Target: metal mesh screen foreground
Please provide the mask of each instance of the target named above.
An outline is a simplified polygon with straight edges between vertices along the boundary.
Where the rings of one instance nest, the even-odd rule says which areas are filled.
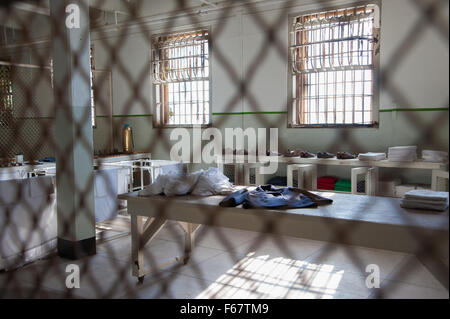
[[[122,297],[179,298],[214,298],[229,297],[282,298],[333,297],[340,289],[334,285],[343,274],[329,269],[328,257],[337,251],[346,256],[347,264],[341,271],[357,273],[363,283],[367,262],[376,263],[377,259],[366,258],[367,251],[356,247],[323,243],[309,243],[308,249],[300,248],[308,243],[277,236],[282,218],[256,218],[253,234],[217,228],[221,208],[197,206],[206,227],[197,229],[193,224],[163,223],[170,213],[183,210],[174,202],[152,203],[150,209],[157,213],[154,219],[124,217],[121,221],[124,237],[116,246],[116,226],[97,224],[97,231],[104,228],[112,234],[111,240],[97,246],[97,255],[73,261],[54,256],[58,236],[61,243],[82,242],[74,247],[75,253],[86,252],[92,243],[94,220],[99,211],[106,208],[96,206],[97,198],[118,196],[107,174],[100,174],[72,164],[96,149],[86,128],[92,116],[89,97],[91,90],[89,59],[90,42],[95,42],[96,69],[109,68],[115,80],[113,110],[121,113],[97,116],[93,139],[104,133],[104,145],[121,148],[121,126],[130,121],[146,130],[136,138],[136,148],[152,154],[152,158],[167,158],[172,146],[164,124],[209,124],[222,129],[227,127],[230,114],[242,116],[238,123],[232,122],[230,126],[250,127],[248,114],[260,127],[285,129],[290,102],[285,95],[278,97],[283,107],[276,118],[267,117],[263,107],[266,103],[253,91],[253,84],[263,93],[259,73],[272,61],[281,59],[285,71],[290,65],[287,52],[292,52],[282,39],[280,26],[286,25],[291,8],[299,12],[331,12],[327,2],[319,1],[311,8],[304,8],[296,1],[262,3],[264,11],[254,2],[207,2],[190,9],[184,1],[177,2],[178,13],[149,18],[149,23],[135,23],[146,6],[146,1],[122,2],[127,13],[122,24],[117,12],[105,10],[104,19],[91,17],[92,30],[81,27],[79,36],[85,40],[90,31],[91,38],[70,47],[74,74],[60,72],[65,62],[54,58],[57,79],[53,89],[39,87],[49,83],[48,58],[55,53],[54,42],[64,36],[62,19],[52,15],[46,18],[12,4],[2,8],[3,16],[16,26],[24,45],[4,43],[1,56],[13,57],[19,61],[31,56],[39,68],[19,67],[20,63],[4,61],[2,70],[1,157],[9,158],[21,152],[27,161],[57,156],[57,177],[19,180],[18,176],[8,177],[9,183],[2,183],[0,241],[11,240],[13,248],[2,246],[1,260],[7,271],[0,275],[0,297],[61,297],[108,298]],[[392,80],[399,61],[407,58],[408,49],[418,42],[421,29],[432,25],[433,34],[448,45],[448,32],[437,14],[443,1],[411,1],[420,18],[394,50],[391,61],[385,61],[383,68],[370,74],[372,89],[385,91],[402,105],[412,105]],[[227,19],[235,14],[242,25],[244,19],[260,32],[259,47],[239,63],[229,57],[230,50],[220,42],[228,24]],[[323,99],[331,108],[320,109],[320,102],[313,108],[312,101],[323,96],[300,92],[301,100],[311,104],[294,115],[295,120],[319,110],[319,118],[297,123],[315,124],[322,119],[324,123],[369,124],[363,108],[361,118],[347,117],[347,113],[338,121],[338,99],[347,97],[344,89],[344,97],[339,97],[337,91]],[[406,139],[409,143],[448,150],[448,140],[439,137],[447,115],[427,125],[416,112],[406,112],[406,130],[418,132],[418,136]],[[428,234],[406,227],[418,244],[415,253],[421,260],[431,261],[438,278],[448,283],[448,266],[444,265],[438,249],[442,242],[439,234]],[[356,131],[337,129],[328,137],[308,145],[316,151],[350,145],[352,153],[369,149]],[[321,87],[317,64],[333,57],[329,37],[319,43],[309,44],[301,64],[317,73],[308,76],[312,86]],[[174,48],[166,52],[164,46],[172,34],[181,34],[180,29],[203,30],[210,18],[201,16],[206,11],[218,21],[208,32],[209,47],[202,36],[199,44],[188,37],[173,43]],[[383,297],[395,290],[395,278],[400,281],[413,271],[414,259],[405,258],[382,288],[364,296]],[[195,231],[197,236],[199,256],[194,251],[188,270],[179,263],[169,267],[168,256],[185,253],[183,239]],[[322,231],[330,233],[333,243],[348,243],[351,235],[358,230],[357,225],[344,226],[324,219]],[[159,231],[158,241],[136,256],[131,255],[131,241],[126,231],[134,228],[148,238]],[[147,53],[137,69],[134,64],[133,49],[124,54],[121,50],[137,31]],[[364,42],[367,48],[353,53],[347,42],[347,52],[337,50],[335,62],[345,57],[358,60],[363,56],[370,65],[371,41],[351,38],[347,41]],[[29,26],[43,18],[54,33],[43,48]],[[136,269],[137,258],[155,270],[140,287],[130,273],[130,268]],[[78,113],[72,109],[72,102],[78,102],[75,90],[71,101],[66,100],[68,87],[88,93],[81,97],[85,107]],[[16,115],[23,108],[31,112],[38,133],[31,133],[26,120]],[[73,128],[72,143],[64,144],[61,138],[61,120]],[[228,268],[211,277],[202,265],[215,261]],[[298,138],[279,140],[280,148],[303,147]],[[351,217],[360,218],[375,202],[369,198]],[[109,99],[99,96],[95,104],[97,110],[111,110]],[[72,190],[73,201],[56,201],[54,183],[59,194]],[[253,45],[251,36],[242,36],[240,54]],[[78,266],[81,274],[80,288],[72,289],[75,284],[73,265]],[[24,268],[13,269],[41,254],[47,257]],[[26,70],[25,80],[15,79],[13,69]],[[319,275],[329,278],[324,286],[316,286]],[[164,41],[152,42],[153,34],[167,35]],[[329,66],[337,77],[343,64]],[[354,101],[361,97],[353,88],[348,95]],[[77,1],[82,16],[87,16],[87,7]],[[356,79],[357,66],[345,64]],[[326,88],[339,85],[340,81],[324,82]],[[197,80],[205,82],[203,88],[192,89]],[[41,115],[43,107],[53,110],[48,117]],[[267,7],[276,18],[272,21],[264,13]],[[213,78],[218,69],[222,71],[222,78]],[[68,251],[64,245],[58,247],[59,253]],[[324,212],[333,217],[333,206]],[[107,117],[109,121],[103,127],[101,122]],[[153,97],[148,86],[154,85]],[[444,96],[445,104],[448,108],[448,96]],[[157,106],[154,114],[152,97]],[[134,110],[140,106],[142,115]],[[212,61],[216,63],[209,74]],[[223,108],[214,112],[216,105]],[[366,84],[365,76],[360,82]]]

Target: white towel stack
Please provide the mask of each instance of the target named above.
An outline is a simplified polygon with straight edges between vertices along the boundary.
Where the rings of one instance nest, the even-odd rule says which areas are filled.
[[[440,192],[428,190],[414,190],[407,192],[401,202],[401,206],[405,208],[417,209],[430,210],[443,211],[447,208],[449,203],[448,196],[448,192]]]
[[[423,150],[422,153],[422,158],[424,161],[431,162],[441,162],[443,163],[448,162],[448,153],[446,152],[430,150]]]
[[[358,159],[362,161],[376,161],[385,160],[386,158],[386,154],[384,153],[377,153],[369,152],[367,153],[362,153],[358,155]]]
[[[417,160],[417,146],[399,146],[397,147],[390,147],[388,150],[388,157],[389,161],[400,162],[412,162]]]

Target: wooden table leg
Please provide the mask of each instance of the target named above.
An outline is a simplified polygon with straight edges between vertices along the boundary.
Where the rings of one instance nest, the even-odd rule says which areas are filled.
[[[152,271],[144,269],[144,248],[146,244],[150,242],[155,237],[165,224],[167,221],[166,219],[158,218],[149,218],[143,226],[143,217],[133,214],[131,216],[131,226],[132,248],[132,266],[133,276],[138,277],[139,282],[142,283],[144,279],[144,275]]]
[[[185,253],[183,259],[183,263],[186,264],[189,260],[194,248],[195,240],[195,233],[201,225],[200,224],[196,224],[181,222],[179,222],[183,229],[185,234]]]
[[[143,257],[143,248],[140,244],[140,239],[142,235],[142,229],[143,231],[142,222],[142,216],[131,215],[131,235],[132,243],[131,242],[132,249],[132,275],[138,277],[140,283],[142,282],[144,277],[141,273],[144,266]]]

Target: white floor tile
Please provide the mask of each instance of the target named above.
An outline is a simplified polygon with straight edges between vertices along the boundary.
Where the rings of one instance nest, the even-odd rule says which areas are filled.
[[[137,298],[152,299],[193,299],[208,287],[210,283],[200,279],[173,273],[165,273],[162,279],[158,281],[150,281],[144,280],[144,284],[136,286],[135,294]],[[168,284],[165,287],[164,283]],[[127,298],[127,295],[123,296]]]
[[[389,280],[397,281],[441,290],[447,290],[420,261],[414,256],[407,256],[389,275],[387,278]]]
[[[449,295],[448,291],[444,290],[440,290],[431,288],[404,283],[397,282],[385,280],[381,285],[382,291],[382,298],[389,299],[448,299]],[[370,297],[373,298],[377,295],[375,291]]]
[[[266,255],[273,258],[278,257],[284,257],[297,260],[303,260],[320,250],[323,247],[324,243],[318,241],[280,236],[270,236],[266,235],[262,237],[255,238],[235,249],[239,253],[255,253],[259,255]]]
[[[339,245],[331,245],[323,248],[323,250],[319,251],[307,258],[307,261],[312,264],[332,266],[335,270],[343,270],[346,272],[350,272],[361,275],[366,275],[366,267],[369,265],[376,265],[379,267],[381,279],[386,278],[392,271],[403,259],[406,255],[404,254],[390,251],[367,248],[357,246]]]
[[[131,275],[131,236],[108,241],[98,246],[98,255],[75,261],[65,260],[55,256],[13,271],[0,274],[0,298],[63,298],[67,297],[88,298],[242,298],[254,299],[275,298],[330,298],[334,299],[351,298],[375,298],[377,290],[367,289],[365,267],[369,264],[377,264],[380,268],[383,288],[390,283],[383,298],[448,298],[448,292],[414,256],[394,252],[351,246],[333,245],[329,254],[321,255],[327,243],[287,237],[261,235],[256,233],[220,228],[226,241],[230,243],[229,247],[219,240],[214,227],[206,228],[199,234],[193,254],[187,265],[177,263],[146,275],[143,284],[138,284],[137,279]],[[184,255],[183,231],[177,224],[169,223],[146,249],[146,256],[151,255],[152,264],[146,259],[146,266],[161,265]],[[80,267],[81,279],[81,288],[70,290],[65,286],[67,264],[76,264]],[[400,279],[393,276],[408,260],[413,262],[409,265],[410,273]],[[363,265],[359,268],[346,253],[345,248],[351,247]]]

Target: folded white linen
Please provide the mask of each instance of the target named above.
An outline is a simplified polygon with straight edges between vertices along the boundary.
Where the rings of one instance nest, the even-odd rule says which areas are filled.
[[[424,161],[433,162],[448,162],[448,153],[446,152],[430,150],[423,150],[422,153],[422,158]]]
[[[421,199],[414,199],[404,198],[403,201],[411,204],[423,204],[432,205],[440,207],[440,206],[444,205],[444,206],[448,204],[448,200],[442,201],[425,200]]]
[[[417,160],[417,146],[398,146],[396,147],[390,147],[388,150],[388,159],[391,161],[404,161],[411,162]]]
[[[406,199],[428,200],[433,201],[439,201],[443,202],[444,201],[448,201],[449,196],[449,192],[442,192],[427,190],[421,190],[415,189],[417,190],[412,190],[406,193],[405,196]]]
[[[406,200],[402,200],[401,203],[401,207],[406,208],[414,209],[431,210],[438,211],[442,211],[446,210],[448,206],[448,202],[443,203],[438,205],[436,204],[420,203],[413,201]]]
[[[404,152],[415,151],[417,150],[417,146],[397,146],[393,147],[389,147],[388,150],[390,152]]]
[[[367,153],[362,153],[358,155],[358,159],[364,161],[369,161],[373,160],[374,161],[385,160],[386,158],[386,154],[384,153],[377,153],[369,152]]]

